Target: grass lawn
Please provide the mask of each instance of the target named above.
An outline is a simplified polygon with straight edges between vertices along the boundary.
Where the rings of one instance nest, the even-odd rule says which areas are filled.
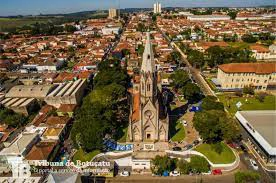
[[[272,95],[266,96],[264,102],[260,102],[254,97],[231,97],[229,100],[229,95],[225,94],[221,94],[223,95],[218,95],[219,100],[224,103],[225,108],[228,110],[231,115],[235,115],[235,114],[238,110],[236,103],[240,101],[242,104],[240,110],[276,110],[275,101],[276,103],[276,97]],[[230,109],[228,106],[230,103]],[[247,98],[247,102],[246,100]]]
[[[228,44],[233,47],[245,48],[249,48],[249,47],[251,44],[250,43],[242,42],[229,42]]]
[[[90,161],[91,161],[91,159],[95,156],[100,153],[100,150],[95,150],[91,152],[87,153],[85,152],[81,149],[79,149],[75,154],[73,158],[73,161],[76,162],[76,160],[79,160],[83,162]]]
[[[221,154],[219,154],[213,150],[209,144],[202,144],[197,147],[196,148],[195,150],[202,153],[203,154],[213,163],[217,164],[226,163],[231,163],[235,161],[235,156],[231,149],[224,143],[222,143],[223,150]]]
[[[183,124],[180,123],[180,121],[179,119],[176,123],[175,130],[174,130],[175,132],[171,138],[171,140],[175,142],[179,142],[183,140],[184,140],[185,136],[185,130]]]
[[[123,143],[125,143],[127,138],[128,127],[126,127],[123,129],[123,133],[124,133],[122,137],[118,140],[118,142]]]

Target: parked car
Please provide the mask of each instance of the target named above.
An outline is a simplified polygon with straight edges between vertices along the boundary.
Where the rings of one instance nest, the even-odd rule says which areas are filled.
[[[250,160],[249,159],[250,163],[252,166],[254,170],[258,170],[259,167],[258,166],[255,160],[251,159]]]
[[[176,171],[172,171],[171,173],[170,171],[170,176],[180,176],[180,172]]]
[[[248,152],[246,147],[245,146],[241,144],[240,147],[243,152],[247,153]]]
[[[221,175],[222,173],[221,169],[216,169],[212,170],[212,175]]]
[[[211,170],[207,172],[202,172],[202,175],[211,175],[212,174]]]
[[[181,151],[182,149],[183,148],[177,146],[172,148],[174,152],[175,151]]]
[[[188,124],[186,120],[183,120],[182,122],[183,126],[188,126]]]
[[[182,150],[188,150],[194,147],[192,146],[194,145],[189,144],[183,147],[185,148]]]
[[[128,171],[124,171],[120,173],[120,176],[126,177],[130,176],[130,173]]]
[[[193,143],[193,146],[195,146],[199,144],[200,143],[199,140],[195,140]]]

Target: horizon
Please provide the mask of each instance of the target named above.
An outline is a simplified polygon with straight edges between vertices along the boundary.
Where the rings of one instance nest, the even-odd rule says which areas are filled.
[[[75,2],[78,0],[60,0],[57,2],[53,0],[48,0],[47,2],[34,0],[28,0],[28,3],[22,0],[15,0],[7,2],[8,1],[3,2],[0,8],[0,16],[16,16],[20,15],[24,16],[28,15],[53,14],[66,14],[87,11],[108,10],[109,8],[124,9],[128,9],[135,8],[139,9],[146,8],[152,8],[154,2],[157,2],[154,0],[139,0],[141,1],[120,0],[120,6],[119,4],[119,0],[110,1],[112,0],[102,0],[100,3],[95,0],[83,0],[80,2]],[[164,0],[159,0],[163,8],[169,7],[186,8],[190,8],[227,7],[237,8],[250,7],[271,6],[275,6],[274,0],[242,0],[242,2],[239,0],[233,0],[230,2],[226,0],[188,0],[184,1],[180,0],[170,0],[172,1]]]

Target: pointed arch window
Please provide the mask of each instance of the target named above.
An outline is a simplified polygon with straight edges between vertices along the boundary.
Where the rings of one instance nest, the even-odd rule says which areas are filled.
[[[147,91],[150,91],[151,85],[149,84],[147,84]]]

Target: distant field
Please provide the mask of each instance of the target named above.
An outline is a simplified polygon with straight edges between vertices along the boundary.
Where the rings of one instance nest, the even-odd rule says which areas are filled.
[[[41,23],[50,21],[52,19],[44,18],[0,18],[0,31],[8,31],[12,29],[16,29],[14,28],[19,27],[26,25],[30,25],[33,24],[37,22]]]

